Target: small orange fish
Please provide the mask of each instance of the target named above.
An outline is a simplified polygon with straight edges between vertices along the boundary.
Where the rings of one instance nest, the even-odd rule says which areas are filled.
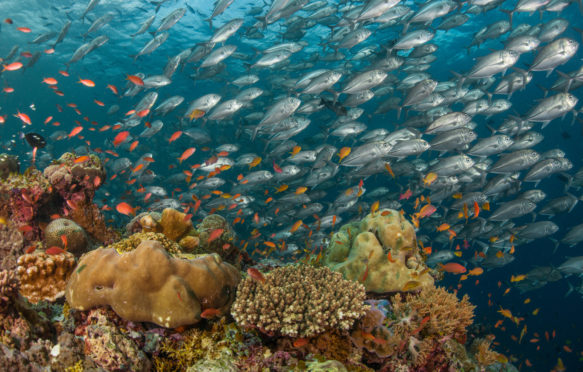
[[[258,156],[257,155],[249,164],[249,169],[253,168],[260,164],[262,160],[262,158]]]
[[[42,83],[44,83],[48,85],[54,85],[58,84],[58,82],[55,78],[49,77],[48,78],[44,78],[42,81]]]
[[[196,119],[200,118],[204,116],[206,112],[202,110],[196,109],[192,111],[188,116],[191,121],[194,119]]]
[[[108,84],[107,87],[110,91],[116,95],[118,95],[118,90],[116,86],[111,84]]]
[[[308,188],[304,186],[302,186],[298,187],[295,191],[296,196],[297,195],[305,193],[305,190],[306,192]]]
[[[65,252],[62,248],[55,246],[53,246],[45,250],[45,254],[46,253],[49,255],[55,255],[60,254]]]
[[[441,271],[443,271],[454,274],[462,274],[466,272],[468,270],[462,265],[454,262],[450,262],[446,264],[440,264],[439,269]]]
[[[424,185],[431,185],[438,177],[439,176],[435,173],[431,172],[424,177],[423,182]]]
[[[221,236],[224,230],[219,228],[212,231],[209,235],[207,242],[209,244],[214,240],[215,240]]]
[[[206,308],[200,315],[200,317],[204,319],[211,319],[216,317],[220,315],[221,313],[221,311],[215,308]]]
[[[291,233],[293,233],[298,230],[298,229],[302,224],[303,223],[302,220],[299,220],[295,222],[290,230]]]
[[[344,147],[340,149],[337,155],[339,158],[339,163],[341,163],[341,162],[344,158],[350,154],[351,150],[351,148],[349,147]]]
[[[127,75],[127,77],[126,79],[135,85],[142,86],[144,85],[144,83],[142,79],[138,76],[134,75]]]
[[[74,163],[77,164],[89,161],[90,159],[90,157],[86,155],[84,155],[79,157],[74,160]]]
[[[138,208],[132,208],[132,206],[125,202],[121,202],[116,206],[116,210],[120,213],[126,215],[135,215],[135,210]]]
[[[1,71],[14,71],[18,70],[23,67],[23,64],[20,62],[14,62],[12,63],[3,65],[3,70]]]
[[[262,273],[258,270],[255,268],[248,268],[247,270],[247,274],[253,279],[259,282],[264,283],[265,283],[266,279]]]
[[[385,167],[386,169],[392,177],[394,180],[395,176],[395,175],[389,163],[387,163],[389,162],[385,163]]]
[[[129,131],[122,131],[117,134],[114,139],[113,142],[114,147],[117,147],[127,139],[130,133]]]
[[[186,149],[178,159],[180,163],[190,157],[194,153],[196,149],[193,147]]]
[[[181,131],[175,131],[177,132],[173,133],[169,140],[169,144],[170,143],[176,140],[181,136],[183,132]]]
[[[293,345],[294,347],[299,348],[304,346],[308,344],[309,342],[310,341],[306,338],[296,338],[298,339],[294,340]]]
[[[17,27],[16,29],[21,32],[26,33],[30,33],[33,31],[30,28],[26,27]]]
[[[90,87],[95,87],[95,83],[91,80],[87,79],[79,79],[79,81],[77,81],[85,86]]]
[[[68,137],[71,138],[75,136],[80,133],[83,129],[83,127],[82,126],[78,126],[74,128],[73,128],[69,134]]]
[[[30,125],[32,124],[31,121],[30,117],[26,114],[22,113],[18,111],[17,110],[17,114],[13,115],[19,119],[24,123]]]
[[[294,146],[294,147],[290,153],[291,156],[289,157],[293,157],[294,156],[301,151],[301,146]]]

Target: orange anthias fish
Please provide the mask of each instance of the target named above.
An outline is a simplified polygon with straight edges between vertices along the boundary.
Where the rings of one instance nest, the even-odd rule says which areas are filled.
[[[134,75],[127,75],[127,80],[134,84],[134,85],[143,86],[144,84],[143,80],[138,76]]]
[[[298,229],[302,224],[303,223],[302,220],[299,220],[295,222],[290,230],[291,233],[293,233],[298,230]]]
[[[214,229],[209,235],[207,242],[208,243],[210,244],[213,240],[215,240],[221,236],[224,230],[225,229]]]
[[[185,150],[181,156],[178,159],[180,163],[185,160],[189,158],[194,153],[196,149],[193,147],[190,148]]]
[[[87,79],[79,79],[79,83],[83,84],[84,86],[91,87],[95,87],[95,83],[91,80]]]
[[[450,262],[446,264],[442,264],[439,266],[439,270],[454,274],[461,274],[466,273],[467,269],[462,265],[454,262]]]
[[[115,137],[113,143],[114,147],[116,147],[118,146],[126,140],[130,133],[129,131],[121,131],[123,132],[119,132]]]
[[[203,117],[206,113],[205,111],[197,109],[196,109],[192,111],[188,116],[191,121],[195,119],[197,119]]]
[[[221,313],[221,311],[215,308],[206,308],[200,315],[200,317],[204,319],[211,319],[216,317],[220,315]]]
[[[125,202],[120,202],[116,207],[116,209],[119,213],[124,214],[129,216],[131,213],[131,215],[135,215],[135,210],[138,208],[132,208],[132,206]]]
[[[3,65],[3,70],[1,71],[14,71],[18,70],[23,67],[23,64],[20,62],[15,62],[5,65]]]
[[[264,283],[265,283],[266,280],[264,276],[260,271],[255,268],[248,268],[247,270],[247,274],[253,279],[259,282]]]

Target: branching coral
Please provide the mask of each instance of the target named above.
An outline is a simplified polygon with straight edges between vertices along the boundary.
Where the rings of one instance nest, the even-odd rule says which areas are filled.
[[[261,282],[249,277],[242,281],[238,288],[237,297],[231,312],[238,324],[245,328],[258,328],[262,333],[283,335],[293,337],[310,337],[332,329],[347,330],[352,326],[355,320],[363,316],[368,307],[363,303],[365,296],[364,287],[358,283],[342,279],[341,274],[333,272],[327,268],[315,268],[304,265],[277,268],[265,276],[265,282]]]
[[[65,252],[55,255],[49,255],[43,252],[33,252],[35,253],[22,255],[18,260],[18,266],[16,269],[20,282],[20,293],[32,303],[36,303],[42,300],[53,301],[64,295],[67,280],[71,274],[75,264],[75,258],[71,253]]]
[[[200,321],[201,312],[209,308],[219,314],[227,312],[234,298],[235,289],[240,279],[240,272],[229,264],[222,261],[218,255],[205,255],[189,260],[172,258],[158,241],[148,240],[141,242],[135,250],[120,255],[114,248],[98,249],[85,254],[80,260],[77,268],[67,284],[66,297],[73,309],[86,310],[97,306],[110,305],[115,312],[126,320],[152,322],[164,327],[171,328],[193,324]]]

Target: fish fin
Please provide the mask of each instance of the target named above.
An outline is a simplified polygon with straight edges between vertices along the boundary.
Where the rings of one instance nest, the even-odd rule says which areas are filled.
[[[562,72],[558,70],[556,70],[557,73],[566,80],[568,81],[567,88],[566,86],[565,92],[568,92],[571,86],[573,79],[570,75]]]
[[[513,16],[514,10],[511,10],[501,9],[499,10],[507,14],[508,14],[509,18],[509,22],[512,27]]]
[[[204,20],[209,23],[209,26],[211,30],[213,29],[212,22],[212,17],[210,17],[207,19]]]
[[[574,287],[573,286],[571,283],[572,282],[567,281],[568,286],[568,290],[565,295],[564,297],[566,298],[567,297],[574,291]]]

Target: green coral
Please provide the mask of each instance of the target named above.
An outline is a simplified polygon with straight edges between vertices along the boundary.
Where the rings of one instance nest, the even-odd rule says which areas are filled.
[[[160,233],[150,232],[138,232],[128,237],[110,245],[106,248],[113,248],[120,254],[134,250],[142,241],[153,240],[160,242],[167,252],[174,254],[178,254],[182,252],[179,244],[167,238],[164,234]]]

